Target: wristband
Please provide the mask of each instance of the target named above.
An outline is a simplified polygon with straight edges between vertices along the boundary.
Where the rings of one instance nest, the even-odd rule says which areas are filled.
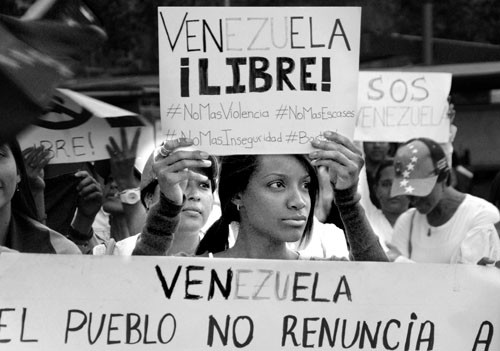
[[[122,191],[119,193],[120,201],[123,203],[132,205],[135,204],[140,201],[140,188],[138,187],[136,188],[126,189]]]

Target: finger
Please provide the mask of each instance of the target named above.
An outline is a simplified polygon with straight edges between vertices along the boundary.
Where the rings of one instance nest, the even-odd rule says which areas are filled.
[[[309,156],[311,159],[322,158],[326,158],[330,157],[335,153],[339,153],[344,155],[348,158],[352,160],[356,160],[363,157],[361,155],[354,152],[342,145],[332,141],[316,140],[311,143],[316,150],[310,153]]]
[[[335,169],[337,173],[342,172],[355,173],[360,169],[358,165],[356,163],[349,160],[345,158],[341,161],[344,163],[342,163],[336,160],[328,159],[319,159],[311,161],[311,162],[315,167],[322,166],[328,167],[329,170]]]
[[[109,139],[110,147],[111,145],[112,154],[116,156],[121,150],[120,149],[116,141],[113,137],[110,137]]]
[[[327,131],[323,133],[323,135],[324,139],[328,140],[326,141],[319,139],[312,140],[320,143],[316,143],[321,146],[325,145],[329,145],[328,141],[333,142],[337,144],[339,144],[343,146],[353,153],[355,154],[362,155],[362,151],[354,144],[352,140],[338,133],[331,131]]]
[[[493,264],[496,262],[490,258],[486,257],[482,257],[477,263],[479,265],[485,266],[488,265]]]
[[[35,147],[29,147],[25,149],[22,152],[23,158],[26,158],[27,155],[31,153],[34,148]]]
[[[42,147],[36,147],[32,149],[30,153],[28,153],[24,159],[26,164],[33,168],[36,166],[37,159],[43,149]]]
[[[99,191],[91,191],[86,194],[81,196],[84,201],[101,201],[102,199],[102,193]]]
[[[137,128],[134,135],[130,149],[131,152],[135,155],[137,152],[138,144],[141,133],[141,128]]]
[[[44,158],[44,154],[46,151],[43,147],[43,146],[40,147],[35,149],[35,151],[31,154],[32,158],[32,162],[37,163],[38,163]]]
[[[106,149],[108,153],[110,158],[112,159],[116,157],[116,152],[110,145],[106,145]]]
[[[168,173],[162,176],[158,177],[160,186],[164,183],[172,185],[181,183],[186,181],[193,180],[203,182],[208,181],[208,177],[203,174],[197,172],[189,169],[184,169],[177,172]]]
[[[120,130],[121,142],[121,146],[122,144],[121,150],[125,152],[128,150],[128,145],[127,134],[125,128],[121,127]]]
[[[186,169],[207,168],[211,166],[211,161],[202,159],[181,159],[177,161],[172,163],[168,163],[167,164],[168,160],[163,160],[154,164],[153,165],[153,170],[157,177],[161,174],[173,173],[180,172]]]
[[[81,178],[88,177],[90,176],[88,172],[83,170],[79,171],[78,171],[73,175],[77,178]]]
[[[93,193],[102,193],[101,190],[100,186],[96,183],[91,183],[82,187],[79,191],[79,196],[84,198]]]
[[[187,150],[183,149],[185,150],[175,150],[172,152],[166,157],[164,159],[167,163],[171,164],[177,162],[178,162],[184,159],[191,160],[207,160],[209,156],[209,154],[205,152],[198,150]]]
[[[321,164],[317,161],[324,161],[328,162],[330,160],[345,166],[349,165],[353,162],[357,164],[363,159],[356,155],[345,149],[341,149],[337,150],[333,149],[334,150],[318,150],[310,153],[311,161],[315,166]]]
[[[43,169],[49,163],[52,158],[52,156],[49,151],[46,151],[42,160],[40,161],[39,166],[38,168]]]
[[[78,171],[75,175],[76,178],[81,178],[80,182],[77,185],[76,190],[79,191],[84,187],[90,184],[95,181],[94,178],[91,177],[87,171]]]
[[[155,160],[160,159],[158,158],[166,157],[175,150],[181,147],[189,147],[194,145],[194,143],[192,139],[186,138],[181,138],[177,139],[167,140],[162,143],[160,147],[155,150]]]

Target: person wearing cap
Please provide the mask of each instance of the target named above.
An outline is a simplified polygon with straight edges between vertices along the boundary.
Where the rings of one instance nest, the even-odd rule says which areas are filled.
[[[94,255],[110,254],[117,255],[145,255],[166,256],[182,254],[190,255],[194,254],[204,233],[203,229],[206,225],[214,207],[214,192],[216,188],[216,182],[218,171],[218,163],[215,157],[209,156],[206,161],[207,167],[198,167],[192,166],[192,161],[189,157],[193,151],[185,148],[182,140],[170,149],[162,147],[152,152],[145,165],[141,176],[140,187],[140,201],[149,213],[150,208],[160,201],[167,214],[165,222],[150,224],[159,231],[168,231],[175,227],[175,235],[172,240],[166,243],[157,239],[144,231],[138,234],[117,242],[110,240],[103,245],[99,245],[94,248]],[[154,169],[155,158],[163,160],[164,156],[159,155],[159,151],[170,157],[168,161],[175,160],[172,165],[167,166],[161,177],[164,181],[164,188],[168,189],[172,187],[169,180],[164,178],[171,178],[177,171],[186,172],[194,176],[183,184],[183,204],[179,206],[160,194],[160,187],[158,178]],[[180,210],[175,222],[170,213]]]
[[[480,198],[460,192],[449,185],[450,168],[445,153],[439,144],[429,138],[417,138],[406,142],[397,150],[394,160],[396,175],[391,190],[391,196],[407,195],[413,207],[400,216],[396,223],[391,244],[391,258],[397,261],[407,261],[437,263],[467,263],[476,264],[484,257],[498,260],[500,256],[500,240],[494,226],[500,219],[499,211],[490,203]]]

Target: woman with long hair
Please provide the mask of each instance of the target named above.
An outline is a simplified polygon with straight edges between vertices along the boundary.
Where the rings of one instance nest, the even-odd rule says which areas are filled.
[[[0,144],[0,251],[12,251],[36,253],[49,253],[82,254],[77,246],[60,234],[50,229],[38,221],[35,203],[30,188],[21,150],[16,140],[8,143]]]
[[[326,132],[323,138],[314,140],[312,144],[316,150],[307,155],[244,155],[226,156],[222,158],[219,182],[219,193],[222,216],[206,234],[197,251],[200,254],[218,257],[284,259],[300,259],[300,254],[285,244],[299,240],[308,240],[311,231],[315,205],[319,187],[315,167],[323,166],[328,168],[335,195],[335,201],[341,214],[349,241],[351,257],[356,260],[388,261],[385,254],[365,217],[356,191],[359,171],[364,163],[360,152],[348,138],[332,132]],[[142,241],[143,248],[136,246],[135,254],[152,254],[157,243],[170,241],[175,230],[165,230],[161,228],[174,228],[185,197],[182,186],[188,179],[207,178],[191,170],[195,167],[209,167],[208,154],[198,151],[186,151],[170,152],[164,149],[163,156],[159,155],[154,167],[160,186],[161,193],[160,200],[150,211],[144,231],[148,233],[149,242]],[[233,247],[227,248],[228,227],[231,222],[239,222],[238,237]],[[173,141],[170,146],[174,149],[177,142]]]

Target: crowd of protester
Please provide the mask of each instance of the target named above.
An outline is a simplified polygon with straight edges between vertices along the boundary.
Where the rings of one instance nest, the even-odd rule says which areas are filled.
[[[51,165],[49,153],[42,147],[21,150],[17,142],[3,143],[0,155],[0,250],[41,253],[139,255],[177,255],[242,258],[341,260],[486,264],[500,260],[500,237],[497,229],[500,217],[496,204],[458,190],[453,185],[450,149],[426,138],[418,138],[399,145],[379,142],[366,142],[361,146],[340,134],[328,132],[312,142],[314,151],[307,155],[240,155],[216,157],[195,149],[190,139],[167,140],[153,152],[141,171],[135,167],[140,129],[130,141],[122,129],[121,140],[110,138],[107,148],[110,160],[64,165]]]

